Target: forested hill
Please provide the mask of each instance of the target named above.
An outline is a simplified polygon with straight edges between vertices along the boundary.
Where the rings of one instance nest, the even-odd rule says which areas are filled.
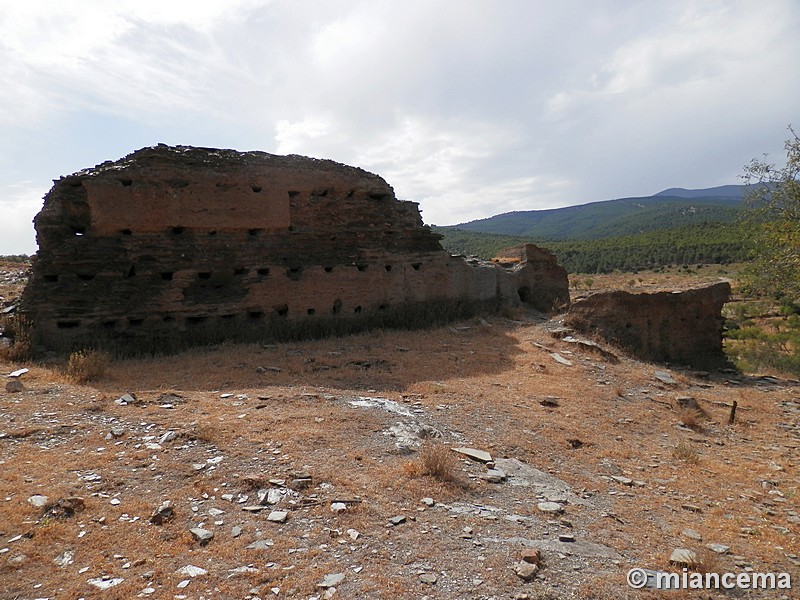
[[[442,246],[452,254],[472,255],[491,260],[501,249],[532,242],[546,248],[555,254],[559,262],[571,273],[608,273],[614,270],[631,271],[654,269],[668,265],[723,264],[746,261],[749,255],[746,226],[738,223],[694,225],[630,235],[590,240],[539,240],[523,236],[508,236],[455,229],[434,227],[435,231],[443,235]]]
[[[732,223],[741,207],[745,186],[722,186],[703,190],[669,189],[653,196],[610,200],[555,209],[510,212],[479,220],[443,228],[494,234],[521,236],[529,239],[544,240],[588,240],[632,235],[665,229],[721,223]]]
[[[480,220],[449,227],[433,227],[443,235],[442,244],[450,253],[479,256],[486,259],[494,258],[500,249],[526,243],[534,243],[551,250],[566,269],[573,273],[601,273],[615,270],[630,271],[673,265],[740,262],[749,259],[747,226],[740,223],[737,217],[743,206],[746,187],[733,185],[697,190],[672,188],[648,197],[618,199],[550,210],[511,212]]]

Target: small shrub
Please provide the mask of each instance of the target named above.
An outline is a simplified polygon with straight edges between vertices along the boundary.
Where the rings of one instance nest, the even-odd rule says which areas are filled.
[[[456,472],[458,461],[448,446],[441,444],[427,443],[421,447],[415,460],[406,462],[402,468],[404,474],[410,477],[419,477],[428,476],[444,482],[461,483],[461,479]]]
[[[678,419],[684,426],[697,431],[702,430],[702,426],[701,422],[704,417],[703,413],[699,410],[695,408],[690,408],[681,408],[678,412]]]
[[[32,325],[31,321],[21,314],[14,314],[3,321],[0,325],[5,330],[6,334],[11,340],[10,346],[0,348],[0,358],[14,362],[19,362],[29,360],[33,357],[34,352],[33,333]]]
[[[98,379],[104,375],[110,361],[106,353],[94,350],[81,350],[70,354],[67,365],[66,374],[68,378],[75,383],[81,384]]]
[[[673,457],[690,464],[695,464],[699,463],[699,455],[692,445],[682,440],[673,450]]]

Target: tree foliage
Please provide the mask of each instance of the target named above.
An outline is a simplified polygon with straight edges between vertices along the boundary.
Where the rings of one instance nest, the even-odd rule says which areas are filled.
[[[442,244],[451,253],[478,256],[487,260],[496,256],[501,249],[526,243],[534,243],[553,252],[561,265],[571,273],[608,273],[615,270],[633,271],[663,267],[668,265],[719,264],[741,262],[747,259],[749,252],[746,241],[749,224],[706,223],[642,233],[590,240],[543,240],[524,237],[481,233],[456,229],[433,228],[443,235]]]
[[[748,220],[757,226],[750,228],[753,233],[753,261],[747,281],[750,291],[796,302],[800,297],[800,139],[790,126],[791,137],[784,143],[787,155],[786,164],[780,168],[764,160],[753,159],[745,168],[743,179],[751,188],[746,199],[750,208],[746,215]]]

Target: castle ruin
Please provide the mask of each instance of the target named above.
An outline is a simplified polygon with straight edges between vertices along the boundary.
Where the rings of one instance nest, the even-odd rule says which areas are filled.
[[[63,351],[92,347],[112,348],[122,352],[160,352],[224,340],[278,339],[346,332],[372,326],[412,326],[523,303],[545,311],[568,302],[567,275],[550,253],[530,245],[518,249],[519,261],[508,267],[448,255],[439,244],[440,237],[423,224],[416,203],[396,200],[393,190],[380,176],[327,160],[253,152],[158,145],[56,180],[35,220],[39,249],[22,302],[22,312],[32,321],[35,338],[42,347]]]

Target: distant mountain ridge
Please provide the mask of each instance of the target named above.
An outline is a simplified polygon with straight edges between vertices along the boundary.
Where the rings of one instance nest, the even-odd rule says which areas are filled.
[[[679,227],[733,222],[741,208],[747,186],[739,185],[728,185],[702,189],[670,188],[652,196],[614,199],[554,209],[509,212],[461,224],[438,228],[440,230],[460,230],[484,233],[518,236],[538,240],[588,240],[640,234]]]

